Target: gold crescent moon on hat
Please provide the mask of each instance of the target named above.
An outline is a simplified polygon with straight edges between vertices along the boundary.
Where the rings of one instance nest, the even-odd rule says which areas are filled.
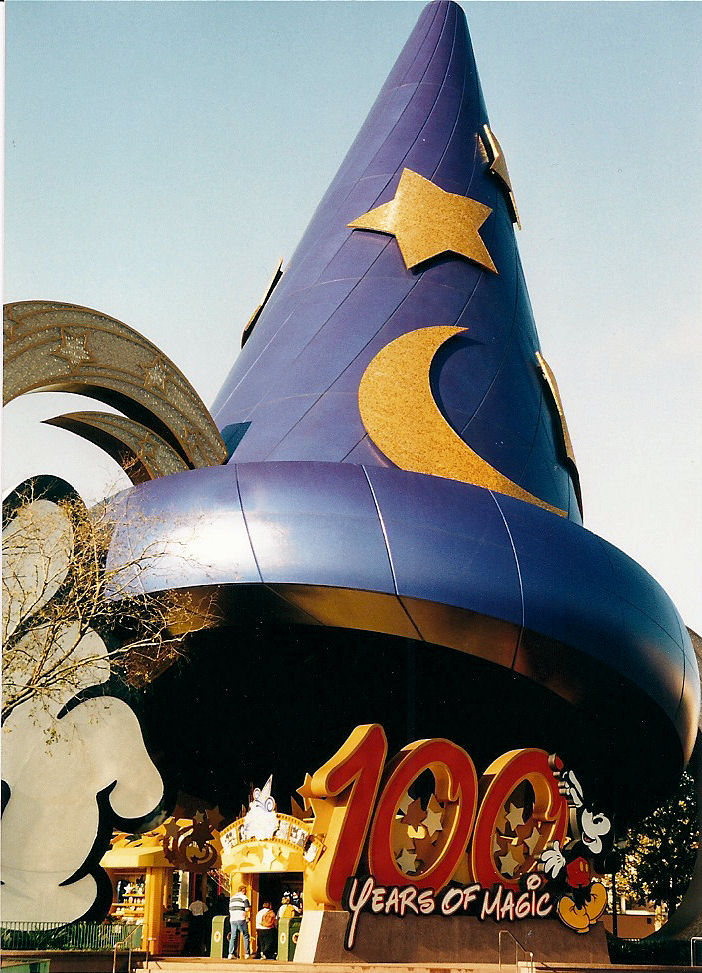
[[[463,441],[441,413],[432,395],[429,378],[430,365],[438,349],[448,340],[467,329],[454,326],[437,326],[419,329],[405,334],[386,345],[369,364],[359,385],[359,408],[363,425],[374,444],[399,468],[413,472],[435,475],[476,485],[535,505],[565,518],[567,512],[541,500],[498,471]]]

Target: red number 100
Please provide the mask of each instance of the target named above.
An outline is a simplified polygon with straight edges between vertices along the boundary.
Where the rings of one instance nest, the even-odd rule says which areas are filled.
[[[380,885],[441,889],[456,872],[473,833],[478,805],[478,780],[472,759],[462,748],[444,738],[421,741],[406,746],[386,767],[387,741],[383,728],[377,724],[357,727],[337,753],[307,781],[302,791],[311,802],[315,813],[315,833],[323,837],[325,851],[306,879],[306,892],[315,903],[339,906],[346,880],[357,871],[370,827],[365,865]],[[567,827],[567,807],[548,768],[545,752],[537,750],[512,751],[488,768],[486,782],[490,782],[476,826],[472,863],[475,881],[501,880],[503,885],[517,885],[499,876],[492,861],[492,834],[497,811],[495,797],[506,799],[519,781],[530,780],[536,795],[534,814],[541,822],[538,852],[551,840],[564,837]],[[414,780],[428,770],[434,775],[436,799],[444,804],[441,848],[429,868],[415,876],[409,876],[398,867],[392,845],[392,833],[401,800]],[[382,783],[382,790],[376,806],[376,797]]]

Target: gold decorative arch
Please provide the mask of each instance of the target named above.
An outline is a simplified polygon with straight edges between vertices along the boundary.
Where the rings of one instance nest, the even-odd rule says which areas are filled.
[[[53,425],[60,425],[94,442],[121,461],[125,455],[127,474],[137,476],[134,482],[182,469],[219,465],[227,460],[227,449],[205,405],[180,370],[158,348],[127,325],[104,314],[84,307],[56,302],[38,301],[9,304],[4,308],[4,368],[3,405],[30,391],[65,391],[91,396],[121,411],[123,418],[100,413],[89,420],[83,412],[49,420]]]
[[[121,415],[99,412],[77,412],[42,420],[46,424],[65,429],[93,443],[106,452],[127,471],[133,483],[142,482],[191,468],[181,455],[160,436],[144,426]]]

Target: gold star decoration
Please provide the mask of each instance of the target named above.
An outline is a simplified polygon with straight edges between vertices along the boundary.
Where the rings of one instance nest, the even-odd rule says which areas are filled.
[[[404,168],[394,199],[371,210],[347,225],[352,228],[369,230],[394,235],[407,268],[412,268],[434,256],[451,251],[496,273],[497,269],[479,233],[480,228],[492,211],[490,207],[470,198],[447,192],[417,173]]]
[[[301,820],[305,818],[307,813],[303,807],[299,804],[293,796],[291,796],[291,814],[292,816]]]
[[[165,823],[164,830],[165,836],[168,838],[177,838],[180,832],[180,828],[176,821],[171,818]]]
[[[417,857],[415,853],[411,852],[407,849],[403,849],[402,853],[396,859],[397,864],[403,873],[408,874],[415,872],[416,870]]]
[[[533,855],[541,837],[538,827],[534,827],[533,832],[523,839],[525,845],[528,850],[530,855]]]
[[[136,450],[135,455],[137,459],[141,461],[145,465],[153,465],[155,458],[156,452],[154,444],[152,440],[150,440],[147,433],[142,439]]]
[[[215,805],[215,807],[207,811],[207,817],[210,827],[216,830],[219,830],[222,823],[225,819],[225,817],[220,811],[218,805]]]
[[[397,815],[402,817],[406,814],[410,804],[412,800],[408,792],[405,791],[398,806]]]
[[[490,170],[500,182],[505,193],[511,220],[521,229],[521,225],[518,213],[514,194],[505,158],[499,142],[487,123],[484,127],[484,135],[481,140],[484,149],[490,163]]]
[[[198,810],[194,816],[191,831],[191,841],[195,843],[200,847],[204,847],[213,836],[212,830],[206,814]]]
[[[509,825],[513,832],[516,832],[517,827],[524,824],[523,816],[525,808],[516,806],[510,802],[508,810],[505,816],[505,820]]]
[[[393,851],[396,857],[405,849],[414,850],[414,840],[409,834],[409,829],[402,823],[396,820],[393,825],[391,832],[391,843]]]
[[[65,359],[69,363],[72,371],[83,362],[90,360],[91,356],[86,346],[87,342],[87,334],[83,333],[77,333],[73,334],[61,329],[61,344],[59,349],[53,353],[55,357],[60,357]]]
[[[509,877],[513,877],[518,867],[521,863],[518,859],[514,857],[514,849],[509,848],[505,856],[499,858],[500,866],[500,870],[502,874]]]
[[[297,789],[296,793],[300,795],[303,799],[303,803],[305,812],[309,812],[311,808],[312,789],[311,788],[312,778],[310,774],[306,773],[303,783],[300,788]]]
[[[156,358],[149,366],[141,365],[140,366],[144,372],[144,388],[158,389],[161,391],[165,391],[167,372],[162,361]]]
[[[403,823],[409,828],[417,829],[420,825],[424,817],[424,811],[422,808],[419,797],[411,802],[404,816]]]
[[[443,811],[439,805],[437,810],[435,809],[430,802],[427,809],[427,813],[423,823],[429,836],[432,836],[443,829],[442,824]]]
[[[419,840],[415,841],[413,849],[417,856],[417,865],[416,872],[420,871],[418,865],[422,865],[421,871],[425,871],[432,866],[445,846],[445,843],[438,842],[436,838],[432,838],[427,835]]]

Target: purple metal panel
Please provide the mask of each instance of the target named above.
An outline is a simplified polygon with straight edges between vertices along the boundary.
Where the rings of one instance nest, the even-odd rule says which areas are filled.
[[[518,561],[524,598],[524,626],[564,645],[576,648],[635,683],[664,710],[671,720],[676,721],[684,673],[684,653],[678,630],[676,641],[654,618],[670,619],[671,606],[666,595],[653,579],[623,554],[583,528],[511,498],[498,496],[497,501],[506,519]],[[623,597],[623,587],[613,569],[613,559],[627,575],[629,597]],[[516,669],[522,669],[519,656]]]
[[[390,552],[399,595],[423,599],[470,610],[518,624],[522,621],[521,593],[516,562],[504,521],[489,492],[439,478],[368,468],[367,473],[377,501]]]
[[[555,505],[565,498],[566,502],[561,509],[567,510],[568,490],[569,478],[563,467],[555,463],[553,459],[555,447],[551,450],[542,448],[537,449],[533,448],[530,452],[525,466],[519,479],[521,483],[530,484],[531,489],[539,496],[543,496]]]
[[[393,199],[403,168],[407,166],[407,156],[420,136],[421,128],[428,114],[435,105],[439,91],[438,86],[421,84],[388,138],[377,152],[365,172],[365,176],[384,174],[391,174],[387,181],[387,188],[373,201],[373,205],[378,205]]]
[[[377,253],[377,256],[370,265],[365,277],[367,280],[397,277],[406,277],[407,272],[400,251],[393,239],[380,234],[357,233],[353,235],[362,246],[368,248],[369,252]],[[379,249],[371,251],[371,245]],[[377,247],[381,241],[383,246]]]
[[[373,498],[362,469],[334,464],[266,464],[239,465],[239,486],[244,514],[259,569],[264,582],[312,584],[393,593],[394,589],[388,557]]]
[[[396,468],[374,445],[366,434],[361,441],[344,457],[344,462],[348,464],[355,464],[375,466],[382,468]]]
[[[403,86],[418,83],[426,73],[427,65],[435,55],[444,33],[445,24],[450,12],[449,4],[431,3],[424,8],[415,27],[385,83],[385,87]]]
[[[246,413],[257,404],[273,384],[278,384],[284,375],[285,363],[289,355],[294,354],[305,346],[353,287],[355,281],[341,280],[318,286],[307,293],[304,307],[298,306],[285,315],[275,332],[262,332],[256,328],[239,356],[213,406],[213,411],[218,411],[221,428],[231,422],[242,421],[247,418]],[[259,369],[268,370],[268,382],[260,382]]]
[[[322,271],[320,281],[327,281],[347,278],[355,280],[368,279],[370,275],[370,270],[361,278],[358,274],[358,269],[361,262],[369,263],[369,268],[373,268],[385,250],[389,249],[390,240],[387,236],[373,233],[371,241],[364,235],[351,233],[338,252]],[[404,265],[401,260],[389,265],[395,271],[390,273],[386,270],[383,276],[401,279],[406,279]]]
[[[483,159],[476,135],[488,121],[483,102],[474,62],[464,77],[464,96],[461,103],[455,126],[446,143],[444,154],[434,174],[436,181],[447,191],[463,195],[472,195],[473,182],[480,180]],[[486,203],[494,208],[492,200]],[[473,91],[473,98],[466,94]],[[493,180],[493,188],[499,193]]]
[[[464,484],[398,470],[342,464],[292,462],[241,464],[177,474],[136,487],[113,500],[110,511],[117,523],[108,566],[128,564],[145,552],[154,556],[139,565],[139,591],[274,585],[284,599],[314,618],[316,605],[328,625],[364,627],[364,612],[369,612],[367,629],[407,637],[409,616],[422,636],[514,670],[567,698],[584,701],[597,713],[597,696],[613,684],[622,695],[622,719],[626,722],[627,683],[635,685],[670,720],[688,756],[696,731],[699,697],[694,656],[678,614],[656,582],[625,555],[581,527],[531,505]],[[527,638],[512,658],[519,628],[542,639]],[[281,618],[289,610],[281,603]]]
[[[307,412],[278,444],[268,457],[268,461],[296,461],[303,447],[311,461],[324,461],[331,450],[340,450],[342,460],[364,437],[365,432],[359,416],[358,421],[355,425],[345,421],[349,411],[355,408],[358,396],[356,391],[344,394],[336,390],[333,396],[323,395],[314,408]],[[340,423],[342,428],[338,429]]]
[[[426,173],[446,191],[451,191],[448,187],[440,184],[435,174],[446,153],[446,146],[457,124],[460,110],[460,93],[450,87],[441,87],[429,113],[403,163],[405,167],[420,173]],[[459,168],[465,174],[467,157],[471,158],[464,148]]]
[[[127,565],[128,578],[120,574],[113,584],[121,597],[131,592],[155,592],[177,588],[229,584],[235,577],[240,584],[259,583],[261,579],[251,547],[240,504],[235,467],[215,467],[170,475],[124,492],[109,502],[109,515],[115,524],[109,555],[109,566]]]
[[[292,394],[303,394],[309,391],[321,393],[327,390],[376,335],[406,297],[412,286],[412,281],[405,279],[363,280],[350,294],[318,332],[313,343],[296,356],[291,356],[287,364],[286,388]],[[351,415],[358,411],[356,406]]]
[[[505,344],[518,326],[518,308],[517,279],[515,274],[516,264],[512,261],[502,266],[499,276],[484,273],[472,265],[462,264],[466,280],[466,306],[456,323],[459,326],[468,328],[471,337],[493,347],[496,362],[501,361]],[[441,268],[449,271],[448,262]]]
[[[374,178],[369,169],[371,162],[390,136],[406,110],[416,91],[416,85],[392,89],[380,94],[328,190],[325,194],[316,212],[291,260],[292,280],[299,272],[298,256],[302,257],[310,250],[324,225],[322,219],[329,219],[338,206],[342,204],[349,192],[361,180],[375,178],[388,182],[394,171],[381,172],[376,168]],[[364,173],[359,179],[358,172]]]
[[[599,542],[606,551],[615,585],[622,599],[630,603],[653,620],[676,642],[686,645],[690,644],[683,624],[678,613],[673,604],[666,596],[661,597],[663,591],[658,584],[643,567],[626,554],[603,539],[598,538]]]
[[[261,456],[268,457],[277,447],[288,430],[294,428],[298,421],[308,413],[318,399],[317,394],[276,396],[273,389],[271,395],[265,400],[256,405],[248,414],[253,422],[234,451],[233,458],[235,462],[257,462]],[[251,433],[255,423],[255,434]]]
[[[447,71],[446,65],[451,63],[456,37],[457,29],[461,26],[460,22],[461,12],[457,6],[446,5],[443,12],[444,16],[436,47],[421,77],[422,83],[432,83],[442,86],[445,82]],[[463,64],[459,62],[457,68],[458,72],[462,74]]]

